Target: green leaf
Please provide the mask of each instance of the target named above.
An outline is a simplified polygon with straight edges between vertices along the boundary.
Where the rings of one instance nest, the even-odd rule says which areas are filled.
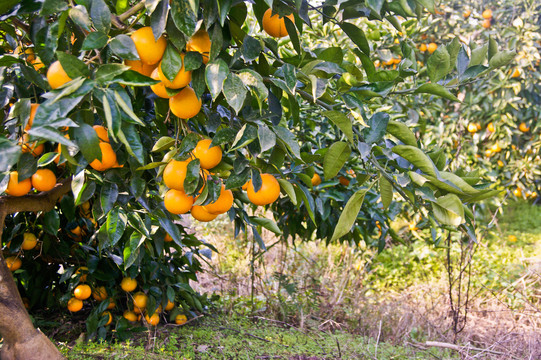
[[[131,102],[130,98],[127,96],[125,92],[121,92],[126,96],[124,98],[119,92],[115,90],[114,93],[114,97],[117,103],[124,112],[128,115],[130,119],[132,119],[134,123],[138,124],[144,127],[146,125],[143,121],[139,119],[135,113],[133,112]],[[127,99],[130,103],[129,104],[123,99]]]
[[[183,65],[182,57],[176,48],[170,43],[169,43],[166,48],[163,58],[159,65],[165,77],[171,81],[175,78],[181,69]]]
[[[138,232],[133,232],[130,237],[128,245],[124,249],[123,253],[124,259],[124,269],[127,269],[133,265],[139,255],[140,247],[143,243],[146,237]]]
[[[145,163],[145,150],[141,142],[138,130],[136,128],[133,124],[123,124],[121,129],[118,134],[119,140],[125,145],[128,152],[139,164],[144,165]]]
[[[99,31],[105,34],[108,34],[111,27],[111,13],[106,3],[102,0],[92,0],[91,4],[90,15],[95,28]]]
[[[56,52],[57,56],[64,70],[68,76],[72,79],[79,77],[88,77],[90,74],[89,70],[86,64],[73,55],[62,52]]]
[[[121,58],[128,60],[138,60],[140,59],[134,43],[132,39],[128,35],[120,34],[113,38],[109,44],[109,46],[112,52]]]
[[[246,61],[250,62],[257,59],[263,49],[260,41],[250,36],[246,36],[244,39],[241,50],[243,56]]]
[[[246,98],[247,90],[243,82],[237,75],[233,73],[229,73],[223,84],[223,92],[228,104],[236,111],[234,112],[238,114],[242,107]]]
[[[458,37],[454,37],[452,41],[446,45],[447,52],[449,53],[450,59],[450,67],[452,68],[455,66],[458,54],[461,48],[460,42]]]
[[[490,61],[498,51],[498,45],[495,39],[491,36],[489,38],[488,59],[490,64]]]
[[[248,218],[250,219],[250,221],[256,224],[263,226],[263,227],[277,235],[281,235],[283,233],[282,232],[278,226],[273,220],[266,218],[252,216]]]
[[[190,194],[194,193],[196,189],[199,182],[200,165],[200,161],[196,158],[188,163],[186,176],[184,182],[183,186],[186,194]]]
[[[417,140],[414,134],[409,127],[405,124],[399,121],[389,120],[387,127],[387,132],[395,137],[407,145],[413,146],[417,146]]]
[[[57,211],[56,210],[52,210],[44,214],[43,221],[43,229],[48,233],[54,236],[56,236],[58,232],[60,225],[60,219]]]
[[[414,93],[425,93],[439,96],[447,99],[453,101],[458,101],[459,103],[459,99],[443,86],[438,84],[432,83],[425,83],[415,90]]]
[[[368,124],[369,128],[363,130],[366,143],[371,144],[378,142],[382,139],[386,131],[387,126],[389,119],[389,114],[382,112],[377,112],[369,119]]]
[[[252,142],[257,138],[257,128],[254,126],[246,123],[236,135],[235,139],[231,147],[228,152],[231,152],[235,150],[246,146]]]
[[[470,67],[472,66],[479,65],[483,63],[487,56],[488,49],[488,45],[484,45],[484,46],[474,49],[471,52],[471,57],[469,65]]]
[[[245,69],[240,71],[238,76],[241,79],[245,86],[251,89],[255,95],[258,101],[261,109],[262,104],[268,97],[268,89],[264,84],[263,79],[260,74],[253,70],[249,69]]]
[[[22,153],[21,147],[17,145],[11,141],[5,138],[0,138],[0,152],[3,156],[0,156],[0,172],[6,172],[11,169],[12,166],[17,163]]]
[[[287,148],[297,159],[301,159],[300,151],[300,147],[297,139],[293,133],[288,129],[284,127],[280,126],[271,127],[275,133],[280,140],[285,144]]]
[[[382,203],[384,208],[387,209],[390,205],[392,201],[393,197],[393,187],[391,183],[391,182],[384,177],[382,173],[379,178],[379,183],[381,198]]]
[[[95,74],[95,81],[101,84],[104,84],[111,81],[116,77],[129,69],[129,67],[125,65],[121,64],[106,64],[98,67]]]
[[[164,151],[169,149],[174,145],[176,141],[172,138],[167,136],[163,136],[165,137],[162,137],[156,142],[151,151],[154,152],[159,152]]]
[[[86,7],[82,5],[77,5],[75,6],[69,10],[69,16],[74,22],[77,25],[83,30],[90,32],[92,24],[89,17]]]
[[[280,188],[287,194],[292,204],[296,206],[297,204],[297,199],[294,187],[293,186],[290,182],[284,179],[278,179],[279,185],[280,183]]]
[[[351,149],[349,145],[344,142],[339,141],[332,144],[329,148],[325,154],[323,161],[324,179],[328,180],[336,176],[340,170],[347,161],[351,153]]]
[[[100,142],[95,130],[89,125],[85,123],[81,123],[78,127],[73,128],[74,139],[78,145],[85,160],[89,163],[96,159],[101,160],[101,153],[99,145]]]
[[[322,114],[334,123],[346,136],[351,143],[355,142],[354,141],[352,126],[352,122],[343,112],[337,111],[326,111],[322,113]]]
[[[104,47],[107,43],[108,39],[107,35],[101,32],[95,31],[97,32],[90,32],[85,38],[82,45],[81,50],[87,50],[100,49]]]
[[[45,17],[51,15],[55,13],[58,13],[68,9],[68,7],[66,1],[62,0],[43,0],[43,4],[41,7],[40,15]]]
[[[286,17],[283,18],[287,32],[289,36],[289,38],[296,52],[300,55],[302,51],[299,38],[296,27],[294,22],[286,16]]]
[[[185,71],[192,71],[197,69],[201,66],[203,62],[203,58],[201,54],[199,52],[195,52],[191,51],[186,54],[184,58],[184,63]]]
[[[491,59],[490,58],[489,64],[491,68],[496,68],[507,65],[508,64],[514,59],[516,55],[516,51],[512,50],[513,51],[504,51],[496,53]]]
[[[276,143],[276,136],[274,132],[266,125],[262,124],[258,126],[258,135],[259,141],[261,148],[261,152],[264,152],[274,147]]]
[[[338,25],[342,28],[342,29],[348,36],[359,48],[365,55],[370,55],[370,47],[365,35],[363,31],[355,25],[350,23],[345,22]]]
[[[369,189],[360,189],[353,194],[348,201],[345,206],[341,214],[337,224],[332,235],[331,242],[337,240],[348,233],[354,225],[363,202],[366,194]]]
[[[104,214],[108,213],[114,206],[119,194],[118,186],[116,183],[108,182],[104,182],[101,189],[100,198],[100,203],[102,210]]]
[[[430,80],[435,83],[444,78],[448,74],[451,69],[450,62],[450,56],[446,48],[440,45],[436,50],[429,58],[427,62],[427,69]]]
[[[160,82],[159,80],[154,80],[144,75],[132,70],[127,70],[113,79],[113,82],[125,85],[132,86],[148,86],[156,84]]]
[[[115,246],[122,236],[125,230],[127,222],[127,217],[125,213],[122,208],[115,207],[107,214],[107,218],[105,224],[107,235],[110,242],[110,246]]]
[[[217,100],[216,99],[222,91],[225,81],[229,74],[229,69],[225,61],[221,59],[217,59],[212,62],[208,63],[205,69],[205,78],[207,86],[212,96],[213,100]]]
[[[155,39],[159,38],[165,30],[167,21],[169,6],[169,0],[161,0],[157,5],[151,15],[150,20],[151,27],[154,35]],[[123,12],[118,12],[119,14]]]
[[[191,6],[189,0],[176,0],[171,3],[171,7],[170,14],[177,28],[182,32],[188,37],[190,37],[195,33],[197,21],[197,16]]]
[[[446,195],[438,198],[435,203],[432,203],[433,207],[434,216],[436,220],[445,225],[458,226],[465,222],[464,213],[464,209],[463,205],[457,195],[451,194]]]
[[[432,161],[423,151],[416,147],[408,145],[397,145],[392,148],[392,151],[396,154],[402,157],[421,170],[425,174],[433,176],[437,178],[439,177],[439,173],[437,169]]]

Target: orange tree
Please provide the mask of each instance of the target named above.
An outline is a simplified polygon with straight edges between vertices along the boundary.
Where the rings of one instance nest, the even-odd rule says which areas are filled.
[[[2,3],[2,92],[1,183],[0,228],[3,247],[0,257],[0,332],[3,337],[2,358],[54,358],[60,356],[46,338],[34,329],[23,305],[34,311],[70,311],[85,321],[89,337],[105,337],[112,326],[118,339],[129,336],[140,314],[144,325],[156,326],[162,318],[180,323],[209,306],[206,296],[195,293],[188,283],[196,280],[202,262],[215,249],[190,231],[190,216],[200,221],[212,221],[219,214],[227,213],[238,232],[251,233],[255,243],[263,250],[262,227],[282,236],[319,237],[328,241],[372,239],[375,227],[382,233],[374,245],[384,248],[387,220],[400,212],[401,204],[393,202],[394,194],[411,205],[433,225],[434,242],[444,231],[460,231],[475,239],[471,204],[495,194],[473,174],[448,171],[441,151],[424,146],[393,109],[383,106],[382,98],[420,96],[440,97],[455,102],[454,88],[477,77],[479,72],[471,68],[467,78],[457,76],[457,54],[471,51],[456,39],[437,49],[428,60],[429,80],[418,80],[417,55],[411,42],[400,43],[401,58],[394,69],[377,69],[378,55],[370,41],[373,22],[387,21],[400,32],[404,23],[434,9],[433,1],[365,1],[337,4],[331,0],[318,7],[301,2],[256,3],[172,0],[125,2],[47,0],[43,2]],[[341,46],[326,46],[310,41],[302,34],[316,34],[320,31],[346,34]],[[510,51],[495,52],[489,70],[504,65],[514,56]],[[276,222],[255,211],[259,207],[271,209]],[[452,85],[441,80],[454,79]]]

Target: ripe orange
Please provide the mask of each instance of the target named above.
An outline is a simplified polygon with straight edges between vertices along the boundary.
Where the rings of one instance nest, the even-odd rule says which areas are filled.
[[[145,316],[145,319],[148,324],[152,326],[155,326],[159,324],[160,319],[158,313],[154,313],[153,315],[149,317],[147,313]]]
[[[144,63],[140,60],[126,60],[124,61],[125,65],[130,66],[130,69],[148,77],[150,77],[151,74],[155,67],[154,65],[148,65]]]
[[[135,279],[128,277],[124,277],[121,282],[121,287],[124,291],[129,292],[130,292],[136,289],[137,287],[137,282]]]
[[[486,149],[485,151],[485,155],[486,157],[490,157],[494,154],[493,153],[491,149]]]
[[[109,305],[107,307],[108,310],[111,310],[115,308],[116,307],[116,303],[114,299],[113,298],[109,298]]]
[[[172,242],[173,240],[173,238],[168,234],[166,234],[164,238],[164,242]]]
[[[517,237],[514,235],[508,235],[508,241],[511,242],[515,242],[517,241]]]
[[[36,157],[42,154],[44,150],[44,144],[40,144],[36,141],[30,143],[30,137],[27,133],[23,134],[19,142],[21,145],[22,151],[25,153],[32,153],[33,156]]]
[[[22,249],[25,250],[31,250],[35,248],[38,242],[36,236],[32,233],[24,233],[23,238],[23,242],[21,246]]]
[[[142,310],[143,310],[146,308],[148,299],[147,295],[141,292],[137,292],[133,297],[133,301],[134,309],[135,312],[135,309]]]
[[[482,127],[480,123],[479,122],[474,124],[476,125],[478,131],[482,129]]]
[[[519,126],[519,130],[524,133],[529,131],[531,129],[525,124],[527,123],[522,122]]]
[[[339,183],[343,185],[344,186],[348,186],[350,184],[350,180],[343,176],[342,175],[339,179]]]
[[[83,266],[81,267],[80,267],[76,270],[75,274],[80,275],[79,280],[81,282],[86,282],[87,278],[88,268]]]
[[[188,160],[182,161],[171,160],[167,165],[164,170],[163,175],[163,179],[165,184],[168,188],[183,191],[184,189],[184,182],[186,177],[187,169],[189,162]]]
[[[517,197],[522,197],[522,192],[521,188],[518,187],[517,186],[513,192],[513,194]]]
[[[199,141],[193,151],[193,155],[200,160],[200,164],[201,168],[206,169],[211,169],[218,165],[221,161],[222,157],[222,150],[220,146],[216,146],[210,147],[212,140],[210,139],[204,139]]]
[[[285,19],[277,14],[272,15],[272,11],[269,7],[266,11],[263,16],[262,22],[264,31],[268,34],[273,37],[279,38],[283,37],[288,36],[288,33],[285,24]],[[294,23],[294,16],[291,14],[286,16]]]
[[[487,19],[483,20],[482,24],[483,28],[487,28],[486,29],[490,28],[491,24],[491,20],[490,19]]]
[[[256,193],[251,179],[247,190],[247,195],[249,199],[253,204],[258,205],[266,205],[272,203],[278,199],[280,194],[280,186],[278,182],[274,176],[270,174],[261,174],[262,186]]]
[[[50,65],[46,75],[48,82],[52,89],[58,88],[68,82],[72,80],[67,74],[64,70],[60,62],[57,60]]]
[[[175,305],[174,302],[172,302],[168,300],[167,304],[165,308],[165,311],[169,311],[173,309]]]
[[[167,78],[163,73],[161,68],[161,64],[157,67],[158,71],[159,80],[161,80],[165,87],[172,89],[178,89],[186,86],[190,83],[192,74],[191,71],[185,71],[184,62],[184,54],[181,54],[182,66],[179,71],[175,77],[172,81]]]
[[[489,9],[487,9],[482,12],[482,17],[485,19],[491,19],[492,17],[492,11]]]
[[[18,180],[18,172],[13,170],[10,174],[10,177],[7,188],[5,191],[8,194],[12,196],[22,196],[28,194],[32,188],[32,184],[29,178],[24,180],[20,182]]]
[[[31,129],[35,115],[39,106],[39,104],[34,104],[34,102],[31,106],[30,116],[25,127],[25,131],[27,131]]]
[[[162,36],[156,41],[152,31],[151,27],[142,27],[133,33],[131,37],[135,44],[135,46],[141,60],[144,64],[151,65],[158,63],[162,58],[166,48],[167,42],[163,36]]]
[[[499,144],[500,143],[495,143],[493,146],[492,144],[491,151],[495,153],[501,152],[502,149],[501,148]]]
[[[6,263],[7,266],[10,271],[13,272],[19,269],[22,265],[22,260],[19,258],[15,256],[10,256],[12,257],[8,257],[5,259]]]
[[[95,158],[89,165],[94,169],[98,171],[104,171],[113,167],[117,163],[117,159],[116,154],[109,143],[105,142],[100,142],[99,144],[100,150],[101,148],[102,157],[101,161]]]
[[[314,174],[312,178],[311,177],[311,182],[313,186],[317,186],[317,185],[321,184],[322,180],[319,174],[318,174],[314,172]]]
[[[431,54],[436,51],[436,50],[438,47],[439,46],[435,43],[432,42],[428,44],[427,48],[430,54]]]
[[[100,286],[100,287],[95,288],[93,292],[92,291],[92,296],[95,300],[100,301],[104,301],[108,296],[107,292],[104,286]]]
[[[123,313],[123,317],[128,320],[128,321],[133,322],[137,321],[137,315],[133,312],[129,310],[127,310]]]
[[[169,189],[164,197],[164,204],[166,209],[170,212],[174,214],[184,214],[188,212],[192,207],[194,201],[193,197],[186,195],[184,191],[173,189]]]
[[[165,86],[163,82],[161,82],[150,86],[151,90],[159,97],[164,98],[168,98],[172,97],[168,95]],[[152,79],[156,80],[160,80],[158,67],[157,69],[156,67],[152,72],[150,76]]]
[[[84,300],[89,298],[90,297],[92,292],[90,286],[89,286],[85,284],[80,284],[82,285],[78,285],[74,290],[74,297],[80,300]]]
[[[211,46],[211,41],[208,33],[203,29],[201,29],[195,33],[186,44],[186,51],[189,52],[189,51],[198,52],[202,55],[203,61],[204,64],[208,64]]]
[[[419,47],[419,50],[422,52],[426,52],[427,50],[427,45],[423,43],[423,45],[422,43]]]
[[[487,131],[491,132],[495,132],[495,130],[493,122],[490,122],[487,126]]]
[[[504,165],[503,161],[502,160],[498,160],[497,163],[499,167],[503,167]]]
[[[201,99],[198,99],[196,94],[194,90],[190,87],[186,87],[174,96],[170,98],[169,103],[171,112],[178,117],[182,119],[188,119],[193,117],[197,115],[201,109],[202,103]]]
[[[232,207],[234,199],[233,194],[231,190],[226,190],[224,185],[222,183],[220,195],[217,200],[214,202],[204,206],[204,210],[211,214],[218,215],[226,212]],[[279,193],[279,188],[278,191]],[[275,200],[271,201],[272,202]]]
[[[32,185],[36,190],[41,191],[48,191],[54,188],[57,182],[57,179],[53,171],[46,169],[39,169],[32,175],[31,180]]]
[[[103,126],[99,125],[94,125],[93,128],[95,131],[98,137],[101,142],[105,142],[109,143],[110,142],[107,129]]]
[[[102,317],[108,316],[108,320],[105,324],[104,326],[106,326],[110,325],[113,319],[112,314],[108,311],[104,311],[106,312],[102,313]]]
[[[519,68],[515,68],[512,73],[511,76],[513,78],[517,78],[521,76],[521,72]]]
[[[467,10],[463,12],[463,16],[466,20],[471,14],[471,10]]]
[[[478,129],[476,124],[474,123],[469,123],[467,128],[468,132],[472,133],[476,133]]]
[[[175,317],[175,323],[178,325],[182,325],[186,323],[187,322],[187,318],[186,315],[182,314],[180,314]]]
[[[207,211],[203,206],[196,205],[191,208],[191,215],[197,220],[203,222],[208,222],[213,220],[219,215],[217,214],[212,214]]]
[[[77,312],[81,310],[83,306],[83,301],[74,297],[68,301],[68,303],[67,307],[70,312]]]

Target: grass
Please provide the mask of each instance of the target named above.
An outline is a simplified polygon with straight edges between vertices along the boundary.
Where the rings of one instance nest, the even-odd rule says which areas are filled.
[[[381,360],[392,359],[432,359],[436,358],[455,359],[449,350],[436,349],[424,350],[403,346],[395,346],[345,332],[301,331],[293,327],[278,324],[268,320],[229,317],[223,315],[212,317],[206,317],[197,323],[181,327],[160,328],[153,339],[141,338],[132,342],[110,344],[104,343],[81,343],[72,348],[61,347],[62,353],[69,359],[77,360],[82,359],[181,359],[185,360],[208,359],[307,359],[313,360],[326,359],[351,359],[376,358]]]

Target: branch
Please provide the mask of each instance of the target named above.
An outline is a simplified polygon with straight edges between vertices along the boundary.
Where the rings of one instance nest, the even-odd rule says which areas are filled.
[[[124,21],[131,17],[131,16],[135,14],[145,7],[145,0],[142,0],[142,1],[138,3],[128,10],[120,15],[116,16],[117,15],[111,15],[111,21],[113,25],[119,29],[126,29],[127,27],[125,23],[124,25]]]

